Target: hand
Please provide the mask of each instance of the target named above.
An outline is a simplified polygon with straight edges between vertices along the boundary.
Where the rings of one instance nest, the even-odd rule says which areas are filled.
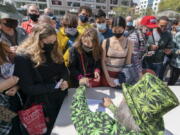
[[[172,50],[170,49],[165,49],[164,52],[166,55],[170,55],[172,52]]]
[[[94,80],[98,82],[100,81],[100,73],[98,72],[94,72],[94,75],[95,79]]]
[[[8,83],[9,88],[13,86],[18,83],[19,79],[19,78],[15,76],[13,76],[9,77],[6,81],[7,85]]]
[[[89,79],[85,77],[83,79],[82,77],[79,81],[79,85],[85,85],[89,87]]]
[[[67,81],[63,81],[60,87],[62,91],[66,90],[69,86],[68,87],[68,82]]]
[[[14,96],[16,94],[18,89],[19,89],[19,86],[15,86],[11,88],[7,91],[4,93],[8,96]]]
[[[104,98],[103,99],[103,105],[104,107],[108,107],[112,104],[113,104],[112,100],[110,98],[106,97]]]
[[[114,82],[115,79],[110,77],[110,79],[108,79],[108,82],[111,87],[116,87],[116,84]]]
[[[179,49],[176,53],[180,55],[180,51]]]
[[[18,83],[19,79],[19,78],[15,76],[12,76],[0,82],[0,92],[4,92],[3,91],[10,88],[14,86]]]
[[[151,45],[150,48],[152,51],[155,51],[159,48],[158,45]]]

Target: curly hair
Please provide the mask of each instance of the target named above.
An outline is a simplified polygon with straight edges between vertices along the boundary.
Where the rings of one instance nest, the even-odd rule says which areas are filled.
[[[46,59],[44,53],[43,47],[41,41],[42,43],[42,40],[52,35],[56,35],[56,30],[55,32],[54,28],[47,24],[42,24],[38,25],[35,25],[32,30],[32,32],[26,40],[19,46],[18,47],[16,51],[17,54],[23,54],[29,56],[34,63],[35,63],[35,67],[36,67],[46,62]],[[63,62],[63,58],[62,53],[59,47],[58,48],[58,43],[56,40],[55,45],[51,53],[52,60],[56,63],[61,63]]]
[[[93,57],[97,62],[100,58],[101,60],[101,52],[102,54],[101,46],[99,44],[98,35],[97,30],[93,28],[88,28],[90,29],[86,29],[86,31],[79,37],[75,43],[74,47],[75,46],[76,49],[77,47],[77,49],[79,53],[83,53],[82,44],[82,39],[84,40],[88,40],[92,42],[93,46],[93,52],[92,50],[93,56]]]

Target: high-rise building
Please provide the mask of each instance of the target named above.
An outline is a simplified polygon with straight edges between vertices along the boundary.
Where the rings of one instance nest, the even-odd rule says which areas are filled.
[[[147,8],[151,8],[156,14],[158,11],[158,7],[161,0],[140,0],[138,7],[140,13],[147,9]]]
[[[152,8],[155,13],[159,12],[158,11],[158,9],[159,3],[162,1],[160,0],[154,0],[153,3]]]
[[[120,5],[122,0],[13,0],[17,8],[21,8],[25,5],[30,4],[37,4],[39,7],[41,12],[47,7],[54,9],[55,16],[56,15],[60,15],[60,16],[65,14],[65,13],[69,11],[73,12],[77,12],[79,7],[84,5],[88,6],[92,8],[93,12],[95,12],[99,9],[103,9],[106,13],[106,14],[114,8]]]

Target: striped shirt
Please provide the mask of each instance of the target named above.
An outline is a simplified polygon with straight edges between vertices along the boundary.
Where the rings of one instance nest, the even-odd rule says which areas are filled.
[[[134,30],[128,35],[128,39],[132,40],[134,43],[134,47],[132,59],[132,65],[133,63],[135,67],[138,72],[141,73],[142,71],[142,66],[141,62],[142,64],[141,58],[146,49],[145,48],[145,42],[143,37],[141,33],[139,32],[141,31]]]

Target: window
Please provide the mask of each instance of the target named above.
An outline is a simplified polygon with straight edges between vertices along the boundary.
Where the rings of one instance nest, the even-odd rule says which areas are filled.
[[[23,2],[17,2],[16,4],[17,8],[21,8],[23,6],[27,4]]]
[[[46,4],[39,4],[39,9],[45,10],[43,9],[47,8]]]
[[[54,10],[54,14],[58,16],[63,16],[65,13],[65,11],[58,10]]]
[[[81,1],[90,2],[95,2],[95,0],[83,0]]]
[[[67,5],[70,7],[80,7],[80,3],[76,2],[67,2]]]
[[[40,2],[46,2],[46,0],[37,0]]]
[[[62,5],[62,2],[59,0],[52,0],[52,5]]]
[[[106,9],[106,7],[105,6],[101,6],[97,5],[96,8],[97,9]]]
[[[111,4],[118,4],[118,0],[111,0],[110,3]]]
[[[106,0],[96,0],[97,3],[106,3]]]

